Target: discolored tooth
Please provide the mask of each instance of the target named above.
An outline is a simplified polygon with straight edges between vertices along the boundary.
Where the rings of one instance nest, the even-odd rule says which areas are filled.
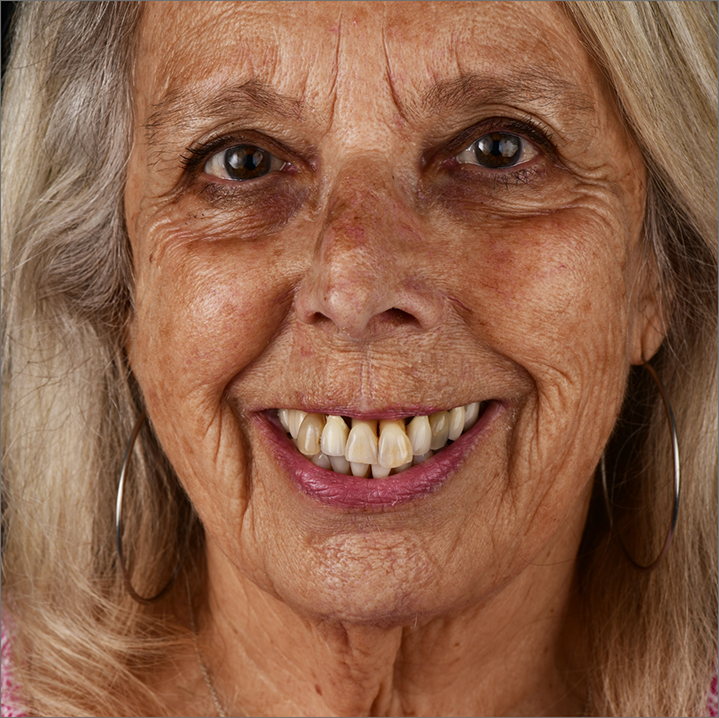
[[[448,439],[454,441],[460,437],[463,431],[465,419],[465,410],[464,406],[460,406],[449,411],[449,426]]]
[[[413,463],[414,462],[410,461],[400,466],[393,469],[392,468],[392,473],[394,474],[398,474],[406,470],[407,469],[412,467]]]
[[[395,468],[412,460],[412,445],[405,431],[405,427],[404,420],[382,420],[379,425],[380,429],[380,433],[378,445],[378,463],[387,468]]]
[[[328,456],[321,452],[320,452],[311,457],[312,463],[324,469],[328,470],[332,470],[332,465]]]
[[[339,416],[329,415],[322,433],[321,442],[322,451],[329,456],[344,456],[349,429],[343,418]]]
[[[384,478],[388,476],[392,470],[391,468],[384,467],[379,464],[373,464],[371,468],[372,470],[372,474],[373,478]]]
[[[335,472],[347,475],[351,474],[351,468],[349,463],[344,456],[330,456],[329,458],[332,468]]]
[[[413,465],[417,465],[422,463],[433,456],[434,452],[430,450],[426,454],[413,457]]]
[[[300,410],[289,409],[287,415],[290,433],[293,439],[297,439],[300,427],[307,413]]]
[[[289,409],[278,409],[278,418],[285,431],[289,433],[290,429],[289,418]]]
[[[479,413],[480,402],[474,402],[465,406],[465,414],[464,427],[463,431],[466,431],[472,427],[476,423]]]
[[[351,469],[352,475],[357,477],[366,478],[369,476],[370,468],[370,464],[359,462],[350,462]]]
[[[345,457],[348,461],[361,463],[370,465],[378,463],[377,454],[378,442],[376,432],[377,421],[365,421],[354,419],[352,421],[352,428],[349,433],[345,448]]]
[[[431,445],[432,433],[428,416],[415,416],[410,422],[407,428],[407,435],[411,443],[413,455],[421,455],[430,450]]]
[[[312,414],[307,414],[302,421],[297,438],[298,448],[303,455],[307,456],[312,456],[321,451],[320,440],[325,422],[323,414]]]
[[[430,416],[429,420],[432,432],[431,450],[437,450],[443,448],[448,440],[449,426],[449,412],[445,411],[440,411]]]

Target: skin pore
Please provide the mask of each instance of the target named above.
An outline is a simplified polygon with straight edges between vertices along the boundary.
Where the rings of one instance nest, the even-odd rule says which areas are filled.
[[[227,713],[319,715],[576,715],[585,708],[587,663],[576,618],[575,560],[585,521],[594,470],[619,412],[629,366],[651,356],[660,344],[659,312],[640,247],[645,171],[607,90],[562,10],[547,3],[370,4],[175,3],[146,6],[135,63],[136,128],[125,199],[136,281],[134,311],[126,347],[155,432],[204,524],[207,538],[207,600],[199,615],[201,650]],[[299,491],[262,430],[262,412],[290,408],[360,417],[408,416],[490,399],[501,408],[448,481],[433,494],[379,510],[330,507]],[[191,649],[155,680],[174,715],[214,714],[215,709]],[[234,146],[257,147],[276,158],[267,172],[246,181],[211,175],[210,159]],[[463,161],[470,145],[493,132],[520,138],[524,153],[516,165],[497,169]]]

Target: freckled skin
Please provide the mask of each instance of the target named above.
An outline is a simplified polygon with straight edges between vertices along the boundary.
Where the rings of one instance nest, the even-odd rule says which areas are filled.
[[[165,3],[147,6],[139,43],[135,82],[137,125],[124,201],[136,272],[135,311],[126,347],[156,432],[207,531],[209,602],[203,651],[226,706],[256,714],[577,714],[586,696],[568,671],[587,668],[572,651],[582,640],[570,623],[574,561],[584,524],[594,470],[619,412],[629,366],[653,355],[662,339],[655,329],[661,309],[641,268],[645,170],[597,73],[562,11],[550,4],[295,4]],[[508,408],[442,491],[387,513],[347,512],[325,507],[298,493],[252,418],[261,409],[343,403],[365,413],[408,404],[449,408],[481,399],[500,399]],[[432,84],[473,72],[502,79],[523,67],[549,68],[581,89],[595,109],[593,116],[541,92],[429,113],[425,99]],[[545,127],[556,145],[556,158],[541,150],[520,175],[452,163],[451,141],[470,126],[498,117],[520,121],[529,116]],[[287,161],[286,169],[242,184],[182,171],[183,152],[214,134],[233,133]],[[247,118],[230,103],[215,117],[180,109],[165,127],[146,125],[165,97],[184,92],[202,99],[226,82],[243,83],[255,78],[296,102],[287,110]],[[157,676],[178,715],[213,710],[191,654],[174,661],[196,680],[197,694],[188,699],[174,673]]]

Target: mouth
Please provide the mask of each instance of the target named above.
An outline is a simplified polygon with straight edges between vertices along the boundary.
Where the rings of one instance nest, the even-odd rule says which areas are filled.
[[[503,402],[488,400],[431,413],[389,419],[362,418],[284,408],[262,412],[261,416],[280,460],[304,492],[325,503],[347,508],[387,508],[435,491],[453,474],[492,421],[503,408]]]

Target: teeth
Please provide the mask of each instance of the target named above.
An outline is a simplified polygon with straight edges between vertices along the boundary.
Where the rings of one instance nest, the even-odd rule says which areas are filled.
[[[386,468],[395,468],[412,461],[412,445],[405,431],[404,420],[384,420],[380,422],[380,435],[378,445],[378,454],[379,464]]]
[[[320,451],[320,438],[322,434],[325,422],[324,415],[320,414],[307,414],[302,421],[297,437],[297,445],[300,452],[307,456],[312,456],[316,454]]]
[[[430,416],[429,419],[432,433],[431,450],[437,450],[443,448],[448,440],[449,428],[449,412],[445,411],[440,411]]]
[[[455,441],[476,423],[480,412],[481,402],[475,402],[447,411],[440,411],[428,416],[413,416],[405,426],[405,420],[364,420],[351,418],[351,430],[342,416],[305,412],[293,409],[277,409],[277,416],[284,429],[291,435],[293,444],[317,466],[341,474],[377,479],[400,473],[429,459],[449,441]]]
[[[332,468],[335,472],[347,475],[351,474],[351,468],[349,463],[344,456],[330,456],[329,458]]]
[[[368,477],[370,469],[370,464],[359,462],[350,462],[351,470],[353,476],[364,478]]]
[[[282,425],[286,432],[290,432],[289,415],[290,410],[286,409],[278,409],[278,417]]]
[[[409,461],[404,464],[400,466],[393,469],[392,468],[392,473],[395,474],[400,473],[406,470],[407,469],[412,467],[413,463],[413,461]]]
[[[450,410],[449,415],[449,427],[448,438],[453,441],[457,440],[464,430],[465,416],[465,408],[462,406]]]
[[[345,453],[345,448],[349,432],[349,429],[343,418],[339,416],[329,415],[323,431],[321,439],[321,448],[323,452],[329,456],[343,457]]]
[[[467,405],[465,408],[466,409],[464,427],[464,431],[466,431],[472,427],[477,420],[479,414],[479,410],[480,402],[475,402]]]
[[[426,453],[422,455],[418,455],[413,457],[413,465],[417,465],[425,461],[433,456],[434,452],[430,450]]]
[[[329,457],[324,454],[325,453],[320,452],[311,457],[311,461],[316,465],[324,469],[328,470],[332,470],[333,468]]]
[[[428,416],[416,416],[410,422],[407,428],[407,434],[412,446],[412,452],[414,456],[426,454],[430,450],[431,446],[432,433]]]
[[[351,463],[360,463],[369,465],[378,463],[378,459],[377,450],[378,446],[377,431],[377,421],[367,421],[352,419],[352,428],[347,439],[345,450],[345,458]],[[355,476],[360,475],[355,473],[353,468],[353,473]]]
[[[303,420],[307,413],[299,410],[287,410],[287,420],[289,425],[288,429],[293,439],[297,439],[300,427]]]

